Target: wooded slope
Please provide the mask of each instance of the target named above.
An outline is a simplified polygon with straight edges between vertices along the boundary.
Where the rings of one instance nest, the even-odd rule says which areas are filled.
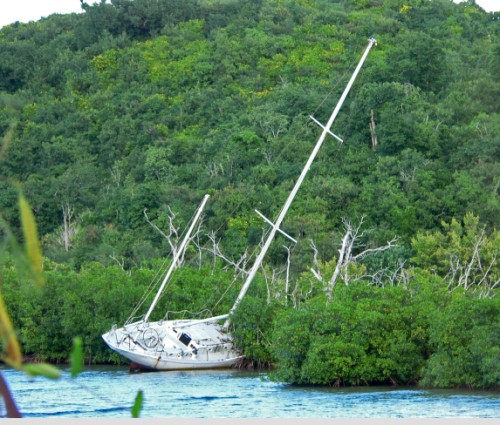
[[[332,129],[346,141],[328,140],[311,169],[282,228],[299,241],[292,251],[289,282],[269,280],[273,270],[286,264],[285,239],[277,241],[267,258],[267,280],[261,277],[252,296],[259,296],[267,306],[277,301],[289,315],[299,314],[298,305],[321,294],[339,263],[339,250],[349,229],[358,231],[353,256],[397,238],[397,247],[344,264],[338,285],[358,282],[384,287],[442,279],[440,287],[456,289],[477,299],[492,298],[498,312],[494,286],[498,283],[499,166],[500,14],[486,13],[471,1],[455,4],[450,0],[366,0],[344,1],[310,0],[115,0],[83,5],[83,14],[51,16],[36,23],[9,25],[0,30],[0,207],[3,225],[22,241],[17,200],[19,184],[34,210],[49,279],[45,310],[37,313],[34,302],[15,290],[16,275],[7,259],[4,268],[5,297],[33,309],[30,314],[11,306],[18,324],[29,333],[51,315],[62,343],[54,349],[52,336],[40,342],[34,334],[23,336],[31,351],[53,359],[60,358],[77,321],[76,306],[90,314],[88,328],[77,331],[87,336],[88,349],[106,358],[98,337],[108,324],[123,320],[136,302],[158,260],[170,256],[170,243],[151,223],[168,233],[171,218],[176,229],[182,231],[204,193],[211,193],[204,220],[204,234],[212,232],[225,256],[234,261],[257,247],[266,225],[254,211],[255,207],[269,218],[276,217],[318,136],[318,128],[308,117],[312,114],[322,122],[329,116],[370,37],[378,39]],[[173,310],[188,302],[194,310],[204,306],[195,301],[199,291],[209,291],[199,277],[221,272],[222,264],[204,251],[200,258],[193,247],[187,287],[169,300]],[[222,274],[211,307],[225,311],[234,298],[215,303],[232,279]],[[319,383],[311,369],[300,378],[289,364],[282,378],[295,382]],[[280,349],[266,350],[253,356],[260,361],[280,362]],[[108,277],[121,272],[124,284],[121,297],[114,293]],[[372,378],[342,378],[346,382],[385,382],[391,374],[382,373]],[[400,381],[417,382],[430,351],[408,376]],[[66,306],[66,325],[53,303]],[[128,274],[144,276],[130,284]],[[211,246],[205,237],[200,246]],[[324,380],[335,383],[337,375]]]

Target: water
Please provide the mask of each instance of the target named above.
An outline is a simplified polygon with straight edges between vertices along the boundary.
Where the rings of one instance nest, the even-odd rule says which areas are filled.
[[[341,388],[321,388],[297,387],[269,381],[265,373],[230,370],[193,371],[185,372],[159,372],[132,374],[125,367],[90,367],[75,378],[70,377],[68,370],[63,369],[62,379],[52,380],[42,377],[30,378],[22,373],[10,369],[0,368],[24,417],[29,418],[51,417],[86,418],[130,418],[132,405],[139,390],[143,390],[144,401],[140,416],[144,418],[383,418],[500,418],[500,394],[496,392],[482,392],[383,387]]]

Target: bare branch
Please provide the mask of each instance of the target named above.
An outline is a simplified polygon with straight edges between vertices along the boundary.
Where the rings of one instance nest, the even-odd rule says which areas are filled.
[[[345,218],[342,219],[345,230],[335,269],[329,281],[326,289],[328,298],[331,298],[333,289],[334,288],[339,277],[341,276],[345,284],[348,285],[350,278],[348,274],[349,272],[349,265],[354,264],[359,260],[368,255],[373,253],[382,252],[397,246],[396,243],[399,238],[395,237],[384,246],[380,247],[367,249],[356,255],[352,254],[359,240],[364,236],[365,232],[361,230],[364,220],[364,215],[360,220],[359,224],[355,227]],[[371,276],[372,282],[379,284],[381,284],[381,276],[385,276],[383,271],[379,271],[372,275]]]
[[[470,290],[478,293],[480,298],[487,297],[491,294],[493,289],[498,285],[498,280],[494,283],[495,275],[492,273],[496,265],[496,253],[485,268],[480,258],[484,257],[481,251],[486,243],[486,234],[484,228],[479,235],[474,238],[471,250],[465,250],[465,254],[453,253],[450,254],[450,268],[445,278],[448,280],[448,289],[454,290],[462,286],[465,291]]]
[[[178,229],[174,225],[174,221],[176,217],[176,214],[172,212],[171,208],[168,207],[169,214],[168,215],[168,224],[169,232],[168,234],[163,231],[155,224],[150,220],[147,214],[147,208],[145,208],[143,212],[146,220],[148,224],[149,224],[165,238],[170,247],[173,258],[176,256],[179,248],[179,233]],[[200,219],[199,223],[196,229],[190,237],[188,243],[198,238],[201,231],[202,223],[202,219]],[[184,262],[185,250],[179,257],[177,266],[181,266]],[[199,244],[197,246],[199,249]]]
[[[125,270],[125,259],[122,255],[121,259],[118,259],[113,250],[113,252],[110,256],[109,254],[109,258],[116,262],[125,273],[130,276],[131,274],[131,270]]]
[[[374,112],[372,108],[371,113],[371,117],[370,121],[369,126],[371,137],[372,145],[372,149],[375,150],[378,144],[378,142],[375,130],[376,126],[375,127]]]
[[[248,261],[248,254],[247,250],[243,253],[241,257],[236,261],[234,261],[226,257],[222,252],[219,246],[219,241],[216,240],[215,233],[212,231],[207,235],[212,243],[212,248],[205,249],[216,257],[221,258],[225,262],[236,270],[240,274],[247,274],[245,267]]]
[[[463,279],[464,288],[467,290],[469,286],[469,277],[472,270],[473,270],[474,264],[476,261],[480,262],[479,250],[484,238],[485,232],[483,229],[480,236],[476,238],[476,241],[474,247],[473,253],[470,261],[466,269]]]
[[[147,214],[147,208],[145,208],[143,212],[147,222],[149,224],[163,236],[169,243],[170,245],[170,240],[171,234],[168,235],[164,233],[161,229],[152,222],[150,220]]]
[[[332,296],[332,292],[335,285],[338,277],[341,271],[341,268],[344,267],[344,262],[345,252],[349,243],[351,243],[352,229],[348,226],[346,232],[342,240],[342,245],[339,251],[339,256],[333,275],[328,283],[327,290],[327,294],[329,298]]]
[[[291,259],[291,248],[292,247],[283,245],[287,252],[287,263],[286,268],[285,287],[285,299],[288,300],[289,284],[290,273]]]
[[[355,256],[352,257],[352,261],[356,261],[366,256],[367,255],[372,253],[385,251],[392,248],[399,246],[395,243],[400,239],[396,237],[395,236],[392,240],[387,242],[385,246],[375,248],[367,249],[360,253]]]
[[[72,246],[72,242],[78,231],[78,224],[72,221],[74,210],[67,201],[66,203],[61,206],[63,215],[63,227],[57,239],[57,240],[64,248],[67,253]]]
[[[310,245],[313,251],[313,260],[315,268],[316,269],[311,269],[311,271],[318,281],[323,282],[323,278],[321,274],[320,267],[318,259],[319,252],[313,240],[311,238],[310,243]]]
[[[495,264],[496,266],[496,255],[495,255],[483,276],[477,285],[480,286],[481,286],[486,279],[491,270],[491,269]],[[495,285],[498,284],[498,280]]]

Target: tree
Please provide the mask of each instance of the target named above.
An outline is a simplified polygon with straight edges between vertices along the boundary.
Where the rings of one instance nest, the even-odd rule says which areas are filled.
[[[448,289],[474,293],[479,298],[494,297],[500,282],[500,272],[497,259],[500,248],[500,233],[496,230],[487,235],[484,225],[479,225],[479,218],[469,213],[464,217],[462,222],[452,219],[451,223],[442,222],[443,232],[429,232],[425,234],[420,233],[411,241],[414,252],[411,262],[418,267],[433,271],[448,281]]]
[[[498,298],[482,299],[456,293],[451,302],[443,309],[434,311],[429,332],[430,336],[431,355],[423,373],[422,385],[436,387],[464,387],[473,389],[498,387],[500,376],[498,362],[500,358],[499,340],[500,320],[500,303]]]
[[[444,53],[438,41],[426,32],[402,32],[397,36],[398,40],[395,48],[389,53],[389,68],[393,70],[394,75],[400,75],[400,83],[409,83],[427,91],[438,92],[443,89],[445,72],[445,68]]]
[[[147,214],[147,208],[145,208],[143,212],[147,222],[151,226],[162,235],[167,242],[170,247],[171,254],[174,259],[177,255],[180,248],[180,238],[179,229],[174,226],[174,221],[177,215],[168,207],[169,214],[167,218],[168,220],[168,234],[163,231],[155,224],[150,220]],[[192,234],[187,242],[189,245],[190,241],[199,239],[199,236],[201,232],[202,220],[197,225],[197,229]],[[185,249],[184,252],[180,253],[177,264],[180,266],[183,264],[186,251]]]
[[[364,217],[362,217],[358,226],[354,226],[346,218],[342,219],[344,225],[345,231],[339,251],[339,255],[333,272],[329,280],[325,283],[324,288],[329,299],[333,297],[333,291],[340,277],[345,285],[349,285],[350,282],[362,278],[359,274],[351,277],[350,274],[357,263],[365,257],[372,254],[385,251],[398,246],[394,243],[399,239],[396,237],[386,243],[386,245],[374,248],[368,248],[356,253],[354,252],[359,251],[360,243],[366,233],[360,231],[364,221]],[[323,282],[323,278],[319,269],[319,263],[315,261],[317,269],[312,270],[317,279]],[[375,271],[372,275],[374,276],[378,273]],[[313,243],[313,249],[316,249]]]
[[[62,228],[59,241],[64,248],[66,252],[68,252],[72,244],[74,238],[78,232],[78,223],[72,222],[74,212],[73,208],[67,203],[62,207],[63,219],[63,228]]]

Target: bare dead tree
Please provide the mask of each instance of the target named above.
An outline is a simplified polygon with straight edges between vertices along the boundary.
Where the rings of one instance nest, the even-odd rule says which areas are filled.
[[[285,267],[275,268],[271,268],[270,277],[265,267],[262,267],[267,289],[267,303],[269,304],[272,299],[277,299],[283,297],[286,303],[288,299],[289,291],[289,283],[291,260],[291,254],[292,248],[289,246],[282,245],[287,252],[287,261]],[[283,280],[283,275],[285,276]]]
[[[339,257],[337,261],[335,269],[326,287],[327,296],[331,298],[333,294],[333,290],[340,276],[346,285],[350,283],[349,268],[350,264],[355,264],[360,260],[368,255],[388,250],[397,246],[396,243],[399,238],[396,237],[386,243],[386,245],[375,248],[366,249],[355,255],[352,254],[354,250],[359,247],[359,240],[366,234],[360,230],[364,221],[364,217],[362,217],[358,225],[354,227],[348,219],[343,218],[342,221],[344,225],[345,231],[339,251]]]
[[[122,177],[122,173],[120,169],[116,164],[115,166],[113,166],[110,172],[111,179],[114,183],[117,188],[119,188],[121,184]]]
[[[398,261],[398,265],[394,271],[389,276],[388,282],[392,286],[401,286],[406,287],[411,280],[413,276],[412,269],[408,269],[405,265],[406,265],[406,261],[399,259]]]
[[[344,219],[343,218],[343,222],[346,229],[346,233],[342,239],[342,243],[341,247],[339,251],[339,257],[333,274],[329,281],[327,286],[328,292],[329,297],[331,297],[331,292],[333,289],[342,270],[344,270],[345,278],[344,282],[348,285],[347,272],[347,268],[350,262],[344,258],[348,257],[345,251],[351,250],[355,240],[357,236],[357,234],[353,236],[353,229],[351,224]]]
[[[168,234],[164,232],[155,224],[150,220],[147,214],[147,208],[145,208],[143,212],[146,219],[147,223],[151,226],[163,236],[166,240],[171,248],[172,256],[176,257],[179,243],[179,233],[177,228],[173,224],[176,217],[176,214],[172,212],[171,208],[168,207],[169,214],[168,215],[168,226],[169,230]],[[179,265],[182,264],[182,260],[179,258]]]
[[[323,282],[323,278],[321,274],[321,270],[320,265],[318,259],[319,252],[313,240],[311,238],[310,243],[311,248],[313,251],[313,258],[314,268],[311,268],[310,270],[319,282]]]
[[[217,257],[221,259],[228,265],[235,269],[237,275],[241,274],[245,275],[248,273],[245,269],[249,258],[247,250],[241,255],[239,259],[235,261],[226,257],[220,248],[220,243],[217,239],[213,231],[207,235],[212,244],[211,248],[204,248],[214,256],[214,263]]]
[[[67,253],[70,249],[74,238],[78,232],[78,224],[73,221],[74,210],[67,201],[66,203],[62,205],[63,227],[58,237],[58,241],[64,248]]]
[[[285,268],[274,268],[269,271],[262,267],[262,269],[267,289],[267,303],[270,303],[272,299],[281,297],[282,293],[285,292],[285,299],[287,299],[289,290],[289,282],[291,262],[291,247],[283,246],[287,251],[287,262]],[[215,234],[212,230],[207,236],[211,242],[211,247],[204,249],[214,256],[214,268],[216,259],[222,259],[226,264],[225,269],[232,268],[235,270],[235,277],[246,276],[248,273],[246,269],[251,256],[247,250],[236,260],[228,258],[222,251],[220,247],[220,243]],[[264,242],[264,233],[258,246],[261,247]],[[284,283],[281,276],[285,274]]]
[[[289,246],[283,245],[283,246],[287,252],[287,260],[285,272],[285,300],[288,300],[289,288],[290,269],[291,265],[291,247]]]
[[[482,270],[481,260],[480,258],[479,251],[485,236],[485,231],[483,230],[480,235],[476,239],[474,246],[472,255],[470,260],[466,266],[464,273],[460,276],[458,284],[463,286],[467,290],[471,284],[476,283],[470,279],[471,273],[474,269]]]
[[[111,259],[119,265],[122,270],[123,271],[128,275],[130,276],[131,274],[131,270],[126,270],[125,267],[125,258],[122,256],[120,259],[116,256],[114,250],[113,253],[108,257]]]
[[[485,243],[486,234],[484,230],[478,235],[474,239],[470,257],[461,259],[456,253],[450,253],[450,269],[445,278],[448,280],[448,289],[455,290],[462,287],[464,291],[471,290],[478,292],[479,298],[489,297],[494,289],[500,284],[500,281],[493,271],[497,265],[496,259],[497,257],[496,252],[485,267],[482,263],[482,259],[481,250]]]
[[[278,275],[281,273],[277,269],[273,268],[271,271],[271,277],[269,278],[266,268],[262,267],[263,271],[264,279],[266,283],[267,296],[266,300],[267,304],[270,304],[273,297],[279,297],[279,290],[277,290]]]
[[[151,226],[163,236],[169,245],[171,250],[172,257],[175,257],[177,254],[179,249],[180,239],[179,229],[174,226],[174,221],[177,215],[173,212],[168,205],[168,234],[162,230],[155,224],[150,220],[147,214],[147,208],[145,208],[143,212],[147,223]],[[188,242],[192,242],[198,239],[201,232],[202,224],[202,220],[201,218],[197,227],[190,237]],[[184,263],[186,250],[179,255],[177,267],[181,266]],[[199,243],[194,245],[200,249],[200,245]]]
[[[269,278],[266,268],[262,264],[261,268],[263,272],[264,278],[266,283],[267,295],[267,304],[270,304],[272,298],[279,298],[281,293],[280,287],[282,286],[278,284],[282,281],[280,277],[283,273],[283,269],[277,268],[271,268],[271,277]],[[260,250],[265,242],[265,232],[263,232],[258,246]],[[289,255],[291,253],[287,250]]]
[[[477,286],[479,289],[479,297],[482,298],[490,297],[494,290],[500,283],[500,279],[492,279],[489,277],[492,269],[497,263],[496,260],[496,254],[491,261],[483,276],[477,284]]]
[[[233,160],[229,160],[228,163],[227,167],[228,171],[227,170],[229,177],[231,177],[233,176],[234,168],[234,162]]]
[[[400,176],[402,181],[405,182],[414,182],[415,180],[415,173],[417,169],[417,167],[414,167],[412,171],[410,172],[403,170],[400,171]]]
[[[259,126],[264,135],[266,142],[264,156],[268,165],[272,164],[273,157],[271,147],[274,141],[283,133],[287,131],[289,124],[288,119],[285,115],[273,113],[266,108],[261,108],[258,121]]]
[[[362,276],[358,276],[359,279],[370,279],[370,284],[381,287],[390,286],[401,286],[406,287],[410,281],[412,277],[411,269],[407,270],[405,266],[405,261],[399,259],[398,262],[397,267],[393,270],[389,268],[384,268],[376,271],[372,274],[366,274]]]
[[[306,288],[302,288],[300,285],[299,279],[297,279],[295,285],[295,286],[291,294],[292,301],[293,305],[293,308],[297,308],[300,300],[307,300],[314,290],[315,288],[313,279],[309,279],[309,286]]]
[[[375,130],[375,127],[374,112],[372,108],[371,113],[371,117],[369,125],[370,132],[371,136],[372,148],[374,150],[377,148],[378,142]]]
[[[207,174],[212,178],[217,177],[225,172],[224,171],[224,167],[222,163],[218,163],[211,161],[206,167]]]
[[[193,236],[192,240],[192,244],[196,247],[198,253],[197,257],[198,261],[198,269],[201,269],[202,263],[202,251],[203,251],[200,240],[200,236],[201,232],[196,232]]]

